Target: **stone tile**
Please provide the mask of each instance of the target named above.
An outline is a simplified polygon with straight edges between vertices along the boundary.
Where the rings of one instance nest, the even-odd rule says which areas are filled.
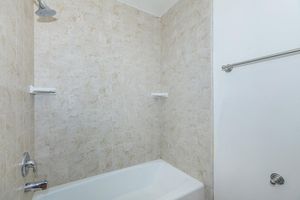
[[[210,57],[211,47],[211,37],[210,33],[211,27],[211,2],[206,0],[181,0],[162,17],[162,85],[165,91],[169,91],[170,97],[165,103],[162,110],[163,114],[161,153],[161,157],[175,166],[203,182],[206,186],[206,191],[207,199],[212,199],[212,168],[212,150],[213,148],[211,120],[212,111],[211,106],[212,99],[211,74],[212,66]]]
[[[42,176],[47,176],[52,186],[98,174],[142,162],[159,158],[159,150],[151,151],[152,146],[159,147],[159,139],[158,134],[159,124],[155,122],[160,109],[155,109],[154,101],[149,95],[153,89],[159,89],[160,71],[160,19],[122,4],[114,0],[79,0],[71,4],[66,0],[51,0],[51,7],[57,9],[57,21],[50,23],[40,23],[35,18],[35,84],[39,86],[46,86],[57,87],[59,93],[54,97],[35,97],[35,148],[40,150],[36,151],[36,157],[39,161],[43,170]],[[48,165],[49,159],[54,159],[53,155],[61,157],[59,165]]]
[[[1,111],[0,118],[0,140],[1,138],[0,169],[0,199],[27,200],[31,199],[32,194],[25,195],[21,189],[27,179],[33,182],[32,175],[25,180],[21,176],[19,166],[23,152],[26,151],[33,152],[34,141],[33,140],[33,130],[34,124],[33,115],[34,113],[33,100],[24,88],[33,83],[33,4],[31,0],[18,1],[14,0],[10,1],[4,0],[0,4],[0,42],[1,46],[0,55],[0,89],[2,96],[0,100],[0,107]]]

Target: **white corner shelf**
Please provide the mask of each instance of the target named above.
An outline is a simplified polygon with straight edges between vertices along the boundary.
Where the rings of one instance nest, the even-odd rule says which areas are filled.
[[[33,95],[43,95],[50,94],[55,95],[56,93],[56,88],[47,88],[39,87],[35,87],[31,85],[29,87],[29,93]]]
[[[168,93],[151,93],[151,96],[157,98],[168,98],[169,97]]]

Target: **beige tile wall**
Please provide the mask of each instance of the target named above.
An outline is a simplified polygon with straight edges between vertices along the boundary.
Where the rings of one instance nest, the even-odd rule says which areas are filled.
[[[33,137],[34,118],[33,107],[33,98],[28,94],[27,89],[29,85],[33,83],[33,2],[30,0],[1,0],[0,3],[0,95],[0,185],[0,200],[27,200],[31,199],[31,194],[23,194],[22,187],[26,181],[33,181],[32,176],[24,180],[21,176],[19,165],[23,152],[28,151],[33,154],[33,148],[34,144]]]
[[[162,19],[162,84],[164,87],[164,91],[168,91],[170,96],[163,106],[163,116],[161,156],[165,160],[205,183],[207,192],[207,199],[212,199],[212,145],[213,141],[212,126],[212,112],[211,105],[212,86],[211,39],[211,0],[180,0]]]
[[[36,86],[57,87],[57,96],[37,96],[35,102],[35,115],[36,119],[35,136],[36,159],[40,165],[40,177],[47,178],[52,186],[83,178],[116,169],[159,158],[160,152],[159,104],[150,95],[151,91],[159,91],[160,69],[160,19],[136,10],[113,0],[52,0],[47,3],[57,10],[57,20],[50,23],[35,22],[35,82]]]
[[[210,31],[210,2],[203,0],[182,0],[162,18],[162,33],[159,19],[109,0],[95,1],[77,1],[72,3],[56,0],[50,4],[58,10],[58,20],[51,23],[36,22],[36,71],[35,85],[46,86],[54,86],[58,88],[58,96],[36,96],[36,147],[38,151],[35,156],[40,165],[40,176],[48,178],[52,186],[111,170],[161,157],[207,184],[208,198],[211,199],[212,173],[211,94]],[[0,164],[0,199],[30,199],[31,195],[23,195],[22,190],[16,190],[31,178],[25,180],[19,177],[19,164],[21,154],[25,151],[33,152],[33,100],[26,91],[33,79],[33,28],[32,1],[3,0],[0,5],[0,52],[1,60],[0,89],[3,96],[0,101],[0,135],[1,139]],[[170,98],[162,105],[150,98],[149,93],[160,89],[159,79],[165,91],[170,92]],[[160,46],[162,46],[162,77],[160,80]],[[163,107],[163,117],[159,114]],[[160,135],[162,131],[162,140],[160,146]]]
[[[81,0],[75,1],[53,0],[48,3],[58,11],[58,20],[50,23],[35,22],[35,85],[57,87],[59,93],[55,96],[36,96],[35,110],[36,124],[35,129],[36,147],[36,157],[40,165],[40,176],[49,180],[52,186],[158,158],[162,158],[205,183],[207,187],[207,199],[212,199],[212,133],[211,122],[212,118],[211,101],[211,6],[210,0],[181,0],[161,19],[149,15],[112,0]],[[153,91],[168,91],[171,97],[165,101],[156,101],[148,95]]]

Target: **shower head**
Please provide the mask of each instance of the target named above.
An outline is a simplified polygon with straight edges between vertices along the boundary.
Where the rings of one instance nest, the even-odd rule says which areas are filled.
[[[56,15],[56,11],[48,7],[47,4],[44,3],[43,0],[36,0],[38,1],[38,5],[39,7],[37,11],[35,12],[38,16],[43,17],[52,17]]]

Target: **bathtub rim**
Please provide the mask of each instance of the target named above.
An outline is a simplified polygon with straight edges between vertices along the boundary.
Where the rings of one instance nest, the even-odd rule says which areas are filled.
[[[90,182],[97,180],[97,179],[107,177],[112,175],[116,175],[129,170],[134,169],[142,168],[148,165],[165,165],[171,168],[176,171],[176,173],[183,175],[188,179],[194,183],[198,187],[194,186],[190,191],[190,192],[194,192],[199,189],[204,191],[204,184],[200,181],[196,179],[179,169],[170,164],[162,159],[158,159],[158,160],[151,161],[143,163],[138,164],[124,168],[97,175],[81,179],[67,183],[55,186],[48,189],[44,191],[39,191],[34,194],[32,200],[39,200],[41,197],[50,195],[64,190],[67,188],[79,186],[83,184],[87,184]]]

